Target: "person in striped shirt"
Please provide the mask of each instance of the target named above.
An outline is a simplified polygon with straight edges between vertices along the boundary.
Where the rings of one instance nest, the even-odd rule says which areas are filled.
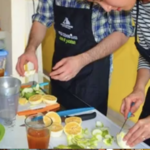
[[[143,103],[144,103],[143,109],[138,122],[131,128],[127,134],[124,139],[127,143],[128,145],[133,146],[143,141],[149,145],[150,145],[150,88],[148,89],[146,99],[145,96],[145,88],[150,78],[150,0],[137,0],[136,4],[132,10],[132,16],[136,24],[135,31],[135,44],[140,54],[139,60],[138,71],[137,77],[135,85],[131,94],[130,94],[125,98],[123,100],[121,107],[121,112],[124,116],[126,120],[129,117],[127,117],[130,110],[133,114],[134,114]],[[135,0],[95,0],[95,2],[99,3],[106,11],[110,11],[115,9],[120,10],[131,10],[131,9],[135,3]],[[137,39],[137,38],[137,34],[139,38],[139,43]],[[133,106],[130,104],[134,104]]]

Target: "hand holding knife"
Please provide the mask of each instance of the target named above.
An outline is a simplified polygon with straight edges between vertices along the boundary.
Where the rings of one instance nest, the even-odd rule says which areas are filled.
[[[123,124],[121,129],[119,133],[121,132],[125,125],[128,119],[132,116],[132,112],[129,112],[127,118]],[[132,102],[131,107],[135,105],[134,104],[136,103]]]

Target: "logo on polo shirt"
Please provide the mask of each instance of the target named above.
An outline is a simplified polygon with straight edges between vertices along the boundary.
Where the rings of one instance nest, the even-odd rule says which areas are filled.
[[[61,25],[65,28],[69,29],[69,30],[73,28],[73,27],[70,22],[68,18],[66,17]]]

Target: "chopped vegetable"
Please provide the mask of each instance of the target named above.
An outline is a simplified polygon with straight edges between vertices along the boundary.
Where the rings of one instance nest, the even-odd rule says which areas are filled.
[[[105,138],[108,134],[109,136],[109,131],[108,130],[104,130],[103,132],[102,130],[102,137]]]
[[[93,135],[97,138],[98,142],[102,141],[103,137],[99,134],[97,134]]]
[[[113,135],[112,137],[109,133],[108,135],[106,135],[104,140],[103,141],[107,146],[111,146],[114,141]]]
[[[96,122],[96,127],[100,127],[100,128],[104,127],[103,123],[102,123],[99,121]]]
[[[24,88],[22,91],[22,96],[26,95],[24,94],[26,93],[30,93],[34,92],[33,88]]]
[[[102,131],[99,129],[95,129],[92,131],[92,135],[98,134],[102,135]]]
[[[132,148],[125,143],[127,142],[123,140],[123,139],[126,134],[126,133],[122,131],[122,132],[117,135],[117,141],[118,145],[122,148]]]
[[[111,138],[107,138],[109,139],[104,139],[103,141],[107,146],[111,146],[113,141]]]
[[[74,145],[81,148],[78,149],[93,149],[97,148],[99,143],[103,141],[104,144],[108,146],[111,146],[114,141],[113,135],[112,137],[109,133],[109,132],[108,128],[104,127],[104,125],[99,121],[96,122],[96,127],[92,132],[92,133],[91,135],[89,131],[86,127],[86,129],[82,129],[82,130],[81,134],[77,135],[68,135],[67,137],[67,141],[69,146],[60,145],[57,147],[55,148],[60,149],[71,149],[70,145]]]
[[[36,87],[31,88],[33,87],[28,88],[20,89],[20,93],[22,98],[26,98],[28,100],[30,97],[34,95],[41,94],[41,92],[39,84],[37,84]]]
[[[59,145],[59,146],[53,148],[56,149],[82,149],[84,148],[77,145],[71,145],[67,146],[63,145]]]
[[[82,129],[82,135],[86,136],[90,135],[90,133],[87,127],[86,129]]]

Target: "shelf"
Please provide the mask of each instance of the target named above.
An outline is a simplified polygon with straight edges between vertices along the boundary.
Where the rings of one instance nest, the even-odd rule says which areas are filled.
[[[0,31],[0,40],[3,39],[5,39],[6,35],[4,31]]]

